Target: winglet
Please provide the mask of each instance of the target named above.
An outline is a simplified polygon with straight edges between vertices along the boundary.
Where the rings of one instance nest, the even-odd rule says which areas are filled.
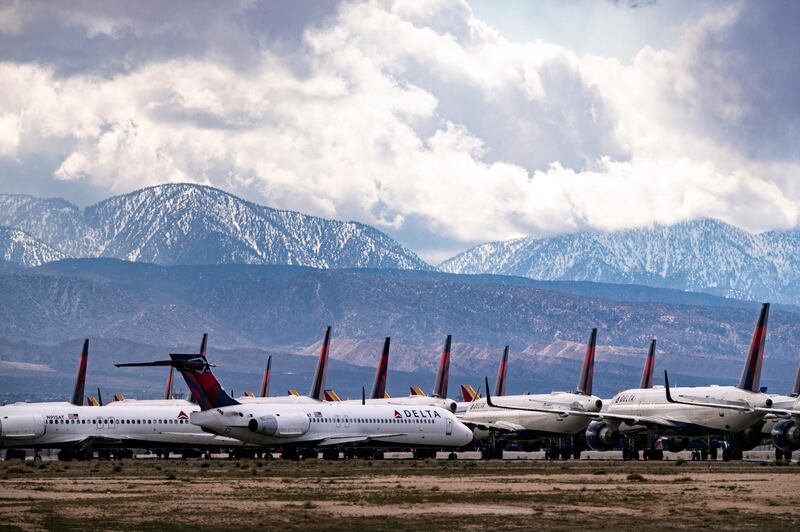
[[[498,370],[495,391],[495,396],[501,396],[505,395],[507,370],[508,366],[509,347],[507,344],[504,349],[504,350]]]
[[[103,402],[101,392],[99,387],[98,387],[97,391],[98,397],[97,401],[98,399],[99,406],[103,406]]]
[[[594,367],[596,349],[597,333],[597,328],[592,328],[589,341],[586,351],[576,391],[577,393],[585,395],[592,395],[592,391]]]
[[[451,345],[452,335],[447,335],[444,349],[441,356],[433,393],[432,396],[439,398],[447,398],[448,388],[449,372],[451,349]]]
[[[667,370],[664,370],[664,382],[666,398],[668,402],[673,403],[678,403],[678,401],[674,400],[671,395],[669,382]]]
[[[766,338],[769,309],[770,303],[763,303],[757,324],[754,330],[747,356],[737,388],[749,391],[758,392],[760,387],[760,380],[764,354]]]
[[[272,355],[269,355],[266,367],[263,375],[261,387],[261,397],[268,397],[269,392],[269,388],[271,373],[271,369]]]
[[[390,337],[386,337],[385,340],[382,353],[377,367],[371,395],[371,399],[379,399],[384,397],[387,381],[388,364],[390,344]]]
[[[656,339],[652,339],[648,353],[645,362],[641,379],[640,388],[643,389],[649,389],[653,387],[654,368],[656,349]]]
[[[492,401],[491,396],[490,390],[489,388],[488,377],[485,376],[486,397],[486,401],[488,406],[493,407],[495,406]]]
[[[83,346],[78,365],[75,384],[71,402],[72,405],[81,406],[83,403],[87,367],[88,361],[88,352],[89,340],[88,338],[84,340]]]
[[[320,401],[324,401],[324,392],[327,374],[328,361],[330,346],[331,331],[332,327],[328,326],[326,330],[317,365],[309,396]]]

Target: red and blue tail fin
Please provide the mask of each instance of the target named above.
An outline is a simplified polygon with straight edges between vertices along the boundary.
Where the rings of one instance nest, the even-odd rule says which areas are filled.
[[[171,360],[183,377],[190,391],[197,401],[202,410],[206,410],[240,404],[226,393],[212,371],[204,355],[196,354],[170,354]]]
[[[86,374],[88,362],[88,352],[89,340],[87,337],[84,341],[82,350],[79,361],[72,398],[70,402],[74,405],[81,406],[83,402],[85,387]]]
[[[645,362],[641,379],[640,386],[641,389],[649,389],[653,387],[654,368],[656,349],[656,339],[652,339]]]
[[[379,399],[384,398],[386,389],[390,343],[390,338],[386,336],[382,353],[377,367],[371,395],[371,399]]]
[[[435,384],[432,396],[439,398],[446,398],[448,391],[449,371],[451,351],[451,343],[452,337],[451,335],[447,335],[444,349],[441,356],[438,371],[436,377]]]
[[[269,392],[269,388],[271,373],[271,369],[272,355],[269,355],[264,373],[262,380],[261,389],[261,397],[268,397]]]
[[[744,367],[737,388],[754,392],[758,392],[760,388],[760,379],[765,347],[769,310],[769,303],[763,303],[760,314],[754,330]]]
[[[498,371],[495,389],[492,395],[497,396],[501,396],[505,395],[507,369],[508,365],[509,347],[510,346],[506,345],[502,356]]]
[[[167,401],[173,399],[173,394],[174,372],[174,367],[170,367],[166,383],[164,396]]]
[[[577,393],[585,395],[592,395],[593,379],[597,334],[597,329],[593,328],[591,332],[584,359],[576,391]]]
[[[324,400],[324,392],[326,381],[330,345],[331,331],[332,327],[328,326],[326,330],[325,337],[322,345],[316,370],[309,395],[309,397],[322,401]]]

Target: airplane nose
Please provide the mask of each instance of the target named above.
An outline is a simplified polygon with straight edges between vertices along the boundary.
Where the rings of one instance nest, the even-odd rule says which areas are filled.
[[[459,446],[465,446],[469,444],[473,441],[474,437],[473,431],[465,425],[459,422],[458,427]]]

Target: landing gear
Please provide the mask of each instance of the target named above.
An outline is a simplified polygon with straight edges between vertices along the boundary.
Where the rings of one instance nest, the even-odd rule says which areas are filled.
[[[285,460],[291,460],[295,461],[300,460],[300,454],[297,448],[288,447],[290,448],[283,448],[281,454],[281,458]]]
[[[502,441],[497,438],[493,433],[481,448],[481,459],[496,459],[501,460],[503,459],[504,445]]]
[[[638,449],[635,441],[625,438],[623,441],[623,445],[622,456],[624,461],[634,460],[638,461],[640,458]]]
[[[5,460],[22,460],[24,461],[26,457],[26,452],[22,449],[18,449],[10,448],[6,451]]]
[[[740,461],[743,457],[743,453],[741,449],[731,448],[724,448],[722,454],[722,461],[729,461],[733,460]]]
[[[414,448],[413,453],[414,459],[419,459],[417,460],[423,459],[436,458],[436,450],[427,448]]]
[[[659,449],[654,449],[645,449],[643,452],[643,459],[645,460],[658,461],[663,460],[663,450]]]
[[[448,454],[448,460],[457,460],[457,454],[454,452],[452,452]]]
[[[327,461],[335,461],[339,460],[339,453],[338,449],[325,449],[322,454],[323,459]]]

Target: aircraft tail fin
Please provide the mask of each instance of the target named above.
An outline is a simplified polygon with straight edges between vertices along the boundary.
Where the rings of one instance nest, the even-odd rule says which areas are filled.
[[[791,395],[795,397],[800,396],[800,368],[798,368],[798,369],[794,386],[793,390]]]
[[[450,364],[451,346],[452,335],[447,335],[444,349],[441,356],[436,378],[434,389],[432,395],[433,397],[442,398],[446,398],[448,393],[449,368]]]
[[[461,384],[462,397],[465,402],[471,402],[475,400],[480,398],[480,394],[469,384]]]
[[[289,389],[288,391],[288,395],[290,396],[294,396],[299,397],[300,395],[300,393],[295,389]]]
[[[118,393],[113,395],[113,400],[115,402],[125,401],[125,397],[124,394]]]
[[[272,355],[269,355],[264,373],[262,380],[261,389],[261,397],[268,397],[271,373],[271,369]]]
[[[767,329],[769,310],[769,303],[763,303],[761,309],[760,314],[754,330],[747,356],[737,388],[754,392],[758,392],[760,388],[760,380],[765,348]]]
[[[411,386],[410,389],[410,395],[413,396],[426,396],[426,395],[422,389],[418,386]]]
[[[249,391],[245,391],[245,397],[252,398],[256,397],[255,396],[254,393]]]
[[[389,399],[391,396],[387,393],[389,392],[384,392],[383,398],[385,399]]]
[[[505,396],[507,370],[508,366],[509,347],[507,344],[504,349],[504,350],[498,370],[496,385],[493,395],[496,396]]]
[[[591,332],[584,359],[576,391],[581,394],[586,395],[592,395],[593,379],[597,334],[597,329],[593,328]]]
[[[327,373],[328,361],[330,346],[331,331],[332,327],[328,325],[321,348],[317,366],[309,396],[320,401],[324,401],[324,395]]]
[[[165,392],[164,397],[167,401],[173,399],[174,370],[174,367],[170,367],[165,387]]]
[[[87,366],[88,364],[88,352],[89,340],[88,338],[84,340],[83,346],[78,365],[74,389],[71,401],[73,405],[79,406],[83,404]]]
[[[87,396],[87,405],[90,406],[100,406],[100,405],[97,399],[93,396]]]
[[[342,400],[341,399],[336,392],[332,389],[325,389],[324,392],[325,401],[332,402],[339,402]]]
[[[177,354],[171,353],[170,358],[174,365],[182,375],[189,389],[202,410],[206,410],[240,404],[225,391],[213,373],[204,355],[194,354]]]
[[[640,388],[645,389],[649,389],[653,387],[654,368],[656,349],[656,339],[652,339],[645,362],[640,384]]]
[[[390,343],[390,338],[386,336],[382,353],[377,367],[371,395],[371,399],[379,399],[384,397],[387,381],[388,364]]]

